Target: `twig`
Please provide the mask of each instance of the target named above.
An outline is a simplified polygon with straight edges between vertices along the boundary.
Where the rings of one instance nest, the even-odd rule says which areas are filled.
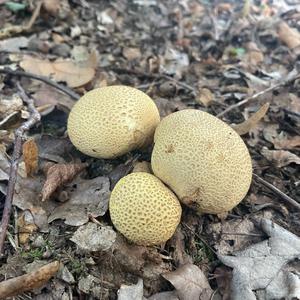
[[[300,78],[300,74],[296,74],[296,75],[292,77],[282,81],[272,86],[271,86],[264,90],[256,93],[255,94],[250,96],[239,102],[230,106],[222,112],[217,115],[216,117],[220,118],[221,117],[230,111],[243,105],[249,102],[250,101],[255,99],[269,92],[279,88],[280,87],[287,85],[297,79]]]
[[[270,183],[266,181],[262,178],[256,174],[253,173],[253,177],[254,177],[256,181],[262,184],[266,187],[268,188],[281,198],[299,210],[300,210],[300,203],[299,203],[295,200],[290,197],[281,191],[273,185]]]
[[[20,96],[26,104],[27,102],[28,110],[31,114],[29,119],[20,126],[15,132],[15,144],[12,157],[9,176],[9,180],[7,189],[7,193],[5,201],[0,230],[0,254],[2,254],[3,250],[6,233],[9,222],[12,206],[14,191],[17,177],[17,173],[19,161],[21,155],[22,147],[22,142],[25,132],[29,130],[32,126],[39,122],[41,117],[39,113],[36,109],[34,105],[34,101],[28,97],[24,90],[18,82],[17,85]]]
[[[54,81],[44,76],[42,76],[27,72],[16,70],[17,71],[7,68],[0,69],[0,73],[4,74],[8,74],[14,76],[18,76],[30,78],[38,80],[43,82],[49,85],[54,87],[59,90],[70,96],[72,99],[77,100],[81,97],[80,96],[69,88],[57,83]]]

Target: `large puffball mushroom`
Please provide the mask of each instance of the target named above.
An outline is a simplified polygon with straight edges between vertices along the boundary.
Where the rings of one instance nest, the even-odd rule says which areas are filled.
[[[134,88],[126,86],[109,86],[92,90],[88,92],[78,100],[69,114],[67,130],[71,141],[77,149],[89,156],[100,158],[113,158],[124,154],[132,150],[142,148],[152,142],[154,132],[160,120],[158,109],[152,99],[143,92]]]
[[[229,126],[225,123],[217,118],[205,112],[193,109],[187,109],[169,115],[161,121],[155,132],[154,141],[155,145],[152,154],[152,159],[151,164],[154,174],[172,189],[177,195],[180,201],[189,206],[194,208],[203,213],[217,214],[229,211],[241,201],[245,196],[249,188],[252,177],[252,168],[251,159],[247,148],[240,136]]]
[[[142,172],[136,172],[123,177],[116,185],[112,191],[109,203],[109,208],[111,219],[117,230],[121,233],[129,240],[139,245],[147,246],[160,244],[167,241],[174,233],[180,221],[181,215],[181,206],[179,201],[173,192],[168,188],[157,178],[153,175]]]

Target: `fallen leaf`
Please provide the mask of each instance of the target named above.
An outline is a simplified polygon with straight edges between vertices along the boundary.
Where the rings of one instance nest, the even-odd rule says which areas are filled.
[[[99,299],[103,298],[103,292],[103,288],[101,282],[102,282],[101,279],[94,276],[90,274],[86,275],[88,276],[82,276],[78,281],[78,289],[86,294],[92,294],[90,295],[94,298],[92,299]],[[106,299],[109,297],[105,297],[104,299]]]
[[[96,178],[89,180],[78,178],[72,182],[69,187],[66,187],[63,192],[67,192],[69,200],[55,208],[49,217],[47,222],[51,222],[57,219],[64,219],[66,224],[74,226],[79,226],[84,224],[88,222],[89,218],[89,214],[93,215],[94,217],[103,216],[106,212],[108,208],[108,204],[110,193],[110,185],[108,177],[96,177]]]
[[[17,221],[19,236],[19,240],[20,244],[24,244],[28,242],[30,237],[32,233],[37,231],[38,228],[34,222],[33,218],[30,212],[28,211],[24,211],[20,216]]]
[[[60,82],[66,82],[69,87],[77,87],[82,86],[86,84],[92,80],[95,74],[95,70],[90,67],[81,67],[75,64],[69,60],[58,60],[51,62],[48,60],[43,60],[36,58],[28,56],[24,56],[23,60],[20,62],[20,66],[26,71],[31,73],[48,77],[52,77],[55,81]]]
[[[36,144],[34,139],[29,139],[24,143],[22,147],[23,153],[23,159],[25,163],[25,165],[27,176],[31,176],[35,174],[37,172],[38,168],[38,148]]]
[[[50,280],[57,272],[59,268],[60,262],[56,261],[46,265],[31,273],[6,280],[0,283],[0,299],[3,299],[21,294],[26,291],[29,291],[38,288],[42,286]]]
[[[133,285],[127,285],[123,284],[118,291],[118,300],[143,300],[143,280],[140,278],[139,277],[137,284]]]
[[[256,112],[249,118],[242,123],[241,124],[231,125],[231,126],[239,135],[243,135],[247,133],[253,129],[257,124],[265,115],[267,112],[269,107],[269,103],[266,103]]]
[[[29,40],[28,38],[23,36],[18,36],[20,37],[17,37],[6,39],[2,41],[0,41],[0,51],[7,52],[17,52],[21,50],[22,48],[26,48],[28,46]]]
[[[283,167],[288,165],[292,163],[300,164],[300,157],[294,154],[289,151],[283,150],[269,150],[268,148],[264,147],[263,147],[261,151],[261,154],[268,160],[273,163],[278,167]]]
[[[43,0],[43,8],[49,13],[53,16],[57,15],[58,11],[59,13],[60,5],[60,0]]]
[[[300,45],[300,34],[297,29],[291,28],[286,22],[282,21],[281,21],[278,26],[278,35],[280,40],[285,44],[292,50],[297,51],[298,50],[298,54],[300,49],[297,49]]]
[[[219,259],[226,265],[233,268],[233,279],[231,285],[231,299],[242,299],[246,300],[259,299],[271,300],[272,299],[289,299],[291,287],[290,281],[286,280],[290,277],[291,271],[286,268],[287,263],[300,257],[300,239],[295,235],[267,219],[261,219],[261,228],[269,237],[269,239],[253,245],[242,251],[237,252],[232,256],[226,256],[218,255]],[[261,297],[256,294],[259,293]]]
[[[12,113],[19,112],[22,110],[23,106],[23,102],[21,98],[16,94],[14,94],[10,99],[0,98],[0,118],[3,119],[12,114]]]
[[[300,136],[292,136],[294,137],[289,136],[286,132],[282,131],[278,134],[277,130],[279,126],[276,123],[275,126],[266,126],[263,131],[263,135],[266,140],[274,144],[275,149],[281,149],[288,150],[300,147]]]
[[[219,291],[220,292],[222,296],[222,300],[230,300],[231,289],[232,273],[231,269],[225,266],[221,266],[223,267],[217,267],[214,272],[216,279]]]
[[[263,53],[254,42],[250,42],[246,44],[247,52],[247,59],[250,66],[255,66],[259,65],[264,61],[264,57]]]
[[[205,88],[201,88],[203,89],[200,89],[198,97],[196,97],[196,102],[200,104],[202,104],[206,107],[207,107],[212,103],[213,99],[214,98],[212,93],[209,89]]]
[[[42,201],[44,201],[48,200],[55,191],[60,187],[69,182],[73,180],[75,176],[79,174],[80,172],[86,168],[87,164],[78,163],[76,164],[58,164],[48,163],[45,171],[46,175],[46,180],[43,187],[41,194],[42,194]]]
[[[145,161],[140,161],[142,162],[137,162],[135,163],[133,168],[132,173],[137,172],[145,172],[151,174],[152,174],[151,165],[149,162]]]
[[[135,59],[137,59],[141,57],[141,53],[139,48],[135,48],[125,47],[122,52],[124,57],[128,60],[131,61]]]
[[[214,246],[218,253],[223,255],[227,254],[231,254],[232,252],[237,251],[246,247],[253,243],[256,240],[253,234],[257,234],[258,236],[256,239],[260,240],[259,234],[254,225],[249,219],[246,218],[242,220],[234,220],[236,219],[211,224],[211,226],[206,229],[207,234],[211,234],[214,240]]]
[[[111,248],[114,243],[116,239],[116,233],[111,226],[100,226],[94,223],[90,222],[78,228],[70,239],[72,241],[77,244],[80,249],[87,252],[96,251],[106,251]]]
[[[71,109],[75,103],[75,101],[73,100],[67,95],[58,91],[58,90],[48,85],[44,84],[43,83],[36,93],[32,94],[35,102],[36,107],[42,107],[46,105],[50,105],[55,106],[59,109],[64,111],[68,113]]]
[[[164,278],[171,282],[171,283],[176,289],[178,296],[180,300],[185,300],[196,299],[209,300],[213,292],[209,284],[207,279],[203,273],[196,265],[190,264],[186,264],[175,271],[163,275]]]

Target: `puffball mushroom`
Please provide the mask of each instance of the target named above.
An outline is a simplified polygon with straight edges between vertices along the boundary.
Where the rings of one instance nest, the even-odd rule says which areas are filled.
[[[229,211],[241,201],[245,196],[250,186],[252,175],[252,168],[251,159],[247,148],[240,136],[228,125],[214,116],[202,111],[191,109],[187,109],[169,115],[161,121],[155,132],[154,139],[154,146],[151,164],[154,174],[172,189],[176,194],[181,202],[203,213],[217,214]]]
[[[129,240],[137,244],[147,246],[160,244],[167,241],[174,233],[181,217],[181,206],[179,201],[173,192],[168,188],[157,178],[153,175],[142,172],[136,172],[123,177],[115,186],[111,194],[109,204],[109,208],[111,219],[117,230],[121,233]]]
[[[109,86],[91,90],[81,97],[73,107],[69,115],[67,128],[70,139],[76,148],[87,155],[98,158],[113,158],[124,154],[132,150],[141,148],[148,145],[153,141],[154,132],[160,120],[158,109],[152,99],[142,91],[128,86]]]

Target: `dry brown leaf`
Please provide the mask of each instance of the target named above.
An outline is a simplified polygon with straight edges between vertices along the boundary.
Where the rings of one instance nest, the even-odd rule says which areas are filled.
[[[291,49],[291,50],[295,50],[296,48],[300,46],[300,34],[296,29],[289,27],[289,25],[285,22],[280,22],[278,26],[278,31],[279,39]]]
[[[132,172],[145,172],[151,174],[152,174],[151,165],[149,162],[145,161],[140,161],[142,162],[137,162],[134,164],[134,168],[133,168]]]
[[[199,92],[199,96],[197,97],[196,98],[196,102],[200,104],[202,104],[206,107],[208,107],[211,103],[213,99],[213,95],[211,91],[210,90],[206,88],[202,88]]]
[[[290,137],[286,132],[282,131],[279,134],[277,131],[279,127],[276,123],[275,125],[271,125],[264,128],[263,133],[264,138],[268,141],[274,144],[275,149],[282,149],[287,150],[291,149],[298,148],[300,147],[300,136],[296,136]]]
[[[266,103],[256,112],[248,119],[243,122],[243,123],[235,125],[231,125],[231,126],[239,135],[243,135],[247,133],[256,126],[259,121],[264,117],[267,112],[269,107],[269,103]]]
[[[60,0],[43,0],[43,8],[52,15],[55,16],[58,12],[60,8]]]
[[[0,283],[0,299],[5,299],[9,297],[15,296],[27,291],[38,288],[42,286],[46,283],[56,274],[59,269],[59,262],[55,261],[44,266],[40,268],[36,271],[24,275],[9,279]]]
[[[31,176],[35,174],[37,172],[38,168],[38,148],[36,144],[34,139],[28,139],[23,145],[23,159],[25,163],[25,165],[27,176]]]
[[[33,219],[31,213],[28,211],[24,211],[20,216],[17,221],[19,236],[19,240],[20,244],[24,244],[27,243],[32,233],[37,231],[38,227],[33,223]]]
[[[43,187],[42,192],[42,201],[48,200],[53,193],[60,187],[74,179],[75,176],[85,168],[88,165],[84,163],[72,164],[54,164],[50,163],[45,166],[44,172],[46,173],[46,180]]]
[[[20,66],[26,71],[32,73],[48,77],[51,76],[55,81],[60,82],[66,82],[69,87],[77,87],[82,86],[86,84],[92,80],[95,74],[95,70],[90,67],[80,67],[71,61],[63,60],[58,60],[51,62],[48,60],[43,60],[36,58],[28,56],[24,56],[23,60],[20,62]]]
[[[123,55],[126,59],[130,61],[136,59],[140,58],[141,57],[141,53],[139,48],[131,48],[125,47],[123,50]]]
[[[288,165],[292,163],[300,164],[300,157],[294,154],[289,151],[281,150],[270,150],[265,147],[263,147],[262,151],[261,149],[261,154],[268,160],[272,162],[278,167],[283,167]]]
[[[209,300],[213,292],[209,284],[207,279],[201,270],[196,265],[190,264],[186,264],[175,271],[163,275],[163,277],[167,279],[175,287],[180,300],[187,300],[194,299]]]
[[[248,52],[247,54],[248,62],[251,66],[256,66],[260,64],[264,61],[264,57],[263,53],[257,46],[254,42],[249,42],[246,47]]]

